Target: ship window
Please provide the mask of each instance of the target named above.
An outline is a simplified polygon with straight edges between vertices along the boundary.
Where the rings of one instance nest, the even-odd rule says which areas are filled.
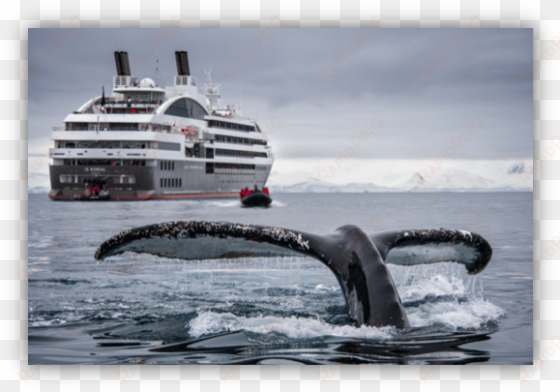
[[[172,164],[172,170],[175,170],[175,166],[173,161]]]
[[[162,150],[180,151],[180,145],[179,143],[163,142],[158,142],[155,147],[152,148],[154,148]]]
[[[179,179],[179,187],[182,187],[182,179]]]
[[[208,114],[203,107],[199,104],[193,100],[188,98],[182,98],[173,103],[166,111],[165,114],[183,117],[188,118],[192,118],[200,120],[204,120],[204,116]]]

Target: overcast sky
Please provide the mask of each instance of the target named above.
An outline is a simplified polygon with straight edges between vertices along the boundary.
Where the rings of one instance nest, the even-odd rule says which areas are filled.
[[[240,105],[245,115],[258,119],[261,129],[271,129],[270,139],[277,158],[335,158],[346,152],[360,158],[429,159],[452,153],[458,159],[526,159],[532,157],[533,123],[533,81],[519,78],[520,71],[532,68],[532,29],[283,29],[262,29],[29,29],[29,143],[48,140],[52,126],[60,126],[64,117],[101,92],[101,85],[109,95],[115,70],[113,51],[128,51],[134,76],[155,78],[155,58],[159,57],[160,85],[170,85],[176,72],[174,50],[188,50],[191,74],[197,77],[200,85],[205,84],[204,68],[212,67],[215,83],[222,85],[222,103]],[[366,128],[370,123],[379,129]]]

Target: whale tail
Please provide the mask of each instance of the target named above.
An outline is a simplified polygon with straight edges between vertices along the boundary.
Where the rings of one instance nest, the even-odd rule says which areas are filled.
[[[350,319],[357,325],[409,327],[409,323],[399,295],[385,261],[408,265],[441,261],[455,261],[464,263],[470,273],[478,273],[487,266],[492,253],[489,244],[479,235],[451,230],[440,230],[385,232],[370,237],[359,228],[351,225],[338,228],[333,234],[321,236],[282,228],[222,222],[191,221],[187,222],[177,221],[136,228],[118,234],[101,244],[95,252],[95,258],[99,260],[126,252],[146,253],[164,257],[191,260],[249,257],[268,257],[304,255],[318,259],[334,273],[344,294]],[[445,260],[433,256],[415,261],[413,257],[392,257],[393,253],[417,246],[431,246],[437,248],[445,245],[457,250]]]
[[[463,264],[471,275],[480,273],[489,265],[493,252],[491,246],[480,234],[461,230],[452,230],[442,229],[394,231],[378,233],[370,236],[386,263],[405,265],[429,264],[441,262],[455,262]]]

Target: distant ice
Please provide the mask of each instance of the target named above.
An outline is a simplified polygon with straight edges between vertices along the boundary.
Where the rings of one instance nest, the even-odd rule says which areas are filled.
[[[532,192],[533,180],[532,172],[526,168],[531,167],[532,161],[506,161],[450,160],[441,162],[412,160],[360,160],[356,159],[336,163],[332,160],[295,160],[275,162],[275,170],[269,179],[268,184],[272,193],[329,193],[404,192]]]

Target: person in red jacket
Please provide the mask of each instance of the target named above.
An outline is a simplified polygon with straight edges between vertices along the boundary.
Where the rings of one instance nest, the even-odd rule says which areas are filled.
[[[241,199],[245,198],[247,196],[252,193],[248,188],[247,186],[246,188],[241,190],[240,195]]]
[[[269,191],[267,187],[264,187],[262,190],[262,192],[268,195],[269,195]]]

